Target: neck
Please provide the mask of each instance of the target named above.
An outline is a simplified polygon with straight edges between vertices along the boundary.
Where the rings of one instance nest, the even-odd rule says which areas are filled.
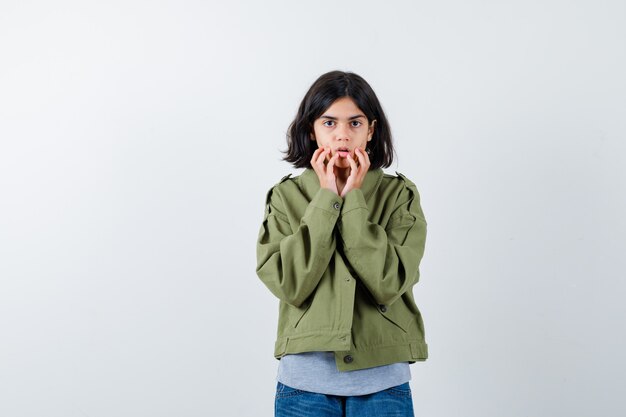
[[[345,184],[350,174],[350,168],[335,168],[335,175],[339,183]]]
[[[348,178],[350,174],[350,168],[336,168],[335,170],[335,174],[337,186],[337,190],[339,194],[340,196],[346,184]]]

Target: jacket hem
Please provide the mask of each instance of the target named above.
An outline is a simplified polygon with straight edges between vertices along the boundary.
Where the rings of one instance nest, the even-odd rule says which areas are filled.
[[[428,348],[426,342],[416,341],[412,341],[399,345],[381,346],[368,349],[354,349],[347,351],[335,352],[335,360],[339,371],[348,371],[382,366],[394,363],[403,362],[413,363],[417,361],[425,361],[428,356]],[[347,356],[351,357],[349,361],[344,360]]]
[[[276,342],[274,356],[278,359],[287,354],[300,353],[314,351],[337,351],[350,349],[351,339],[350,330],[341,331],[318,333],[309,333],[305,335],[300,334],[293,336],[279,337]]]
[[[335,353],[336,366],[339,371],[346,371],[370,368],[401,362],[414,363],[418,361],[425,361],[428,357],[428,345],[424,342],[419,340],[411,341],[405,343],[356,349],[351,344],[349,333],[337,332],[333,334],[312,334],[305,337],[300,336],[293,339],[289,337],[280,338],[276,341],[275,352],[275,358],[279,359],[288,354],[292,354],[315,351],[331,351]]]

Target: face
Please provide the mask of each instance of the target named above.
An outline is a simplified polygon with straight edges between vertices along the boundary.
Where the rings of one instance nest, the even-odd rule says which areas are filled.
[[[354,102],[350,97],[343,97],[334,101],[330,107],[317,119],[313,122],[313,127],[312,140],[316,141],[318,147],[327,147],[331,149],[330,159],[335,153],[339,154],[336,164],[339,168],[349,168],[350,164],[346,158],[350,157],[358,161],[355,151],[357,147],[365,150],[367,143],[371,138],[374,131],[375,121],[369,122],[365,115]]]

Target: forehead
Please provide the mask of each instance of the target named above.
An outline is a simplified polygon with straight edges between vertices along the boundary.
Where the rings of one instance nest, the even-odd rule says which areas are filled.
[[[351,119],[357,117],[366,117],[362,111],[350,97],[343,97],[334,101],[329,108],[325,110],[319,118],[340,118]]]

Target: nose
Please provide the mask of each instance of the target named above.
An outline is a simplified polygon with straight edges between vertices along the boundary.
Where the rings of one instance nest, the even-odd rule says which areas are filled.
[[[350,140],[350,135],[349,130],[347,124],[342,123],[338,123],[338,125],[335,131],[337,141],[338,140]]]

